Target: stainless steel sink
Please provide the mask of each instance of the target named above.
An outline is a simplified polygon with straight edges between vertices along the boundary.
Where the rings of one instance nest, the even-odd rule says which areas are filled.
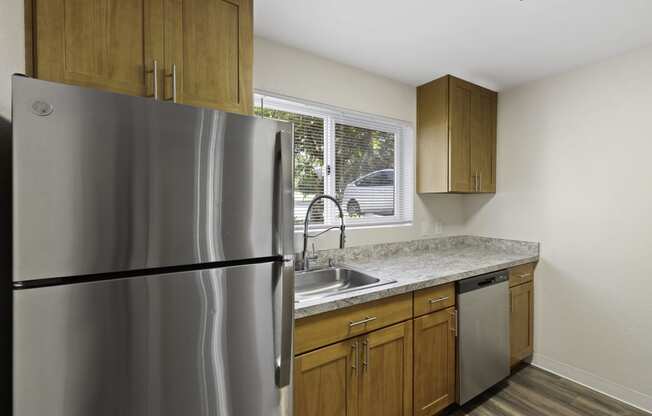
[[[295,288],[295,302],[298,303],[354,291],[394,283],[396,280],[385,280],[379,279],[346,267],[333,267],[329,268],[321,269],[305,272],[300,272],[296,274]]]

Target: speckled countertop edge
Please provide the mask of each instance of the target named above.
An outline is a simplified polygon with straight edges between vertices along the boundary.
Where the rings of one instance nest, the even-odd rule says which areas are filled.
[[[318,300],[295,303],[295,320],[351,306],[460,280],[470,277],[492,272],[539,260],[539,243],[470,236],[455,236],[432,239],[354,247],[342,250],[329,250],[318,252],[321,261],[331,257],[337,264],[343,264],[367,274],[385,280],[396,280],[395,283],[327,297]]]

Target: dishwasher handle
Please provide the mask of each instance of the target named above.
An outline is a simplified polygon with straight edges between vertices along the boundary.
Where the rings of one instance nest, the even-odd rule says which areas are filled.
[[[491,278],[488,278],[481,281],[476,284],[479,286],[486,286],[491,285],[497,283],[497,278],[495,277]]]
[[[458,282],[458,293],[460,294],[465,293],[504,282],[508,280],[508,274],[506,270],[495,272],[474,277],[462,280]]]

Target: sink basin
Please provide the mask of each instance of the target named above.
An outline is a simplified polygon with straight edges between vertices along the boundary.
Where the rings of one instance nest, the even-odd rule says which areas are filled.
[[[305,272],[300,272],[296,274],[295,288],[295,302],[298,303],[368,288],[393,283],[396,281],[382,280],[345,267],[333,267],[331,268],[321,269]]]

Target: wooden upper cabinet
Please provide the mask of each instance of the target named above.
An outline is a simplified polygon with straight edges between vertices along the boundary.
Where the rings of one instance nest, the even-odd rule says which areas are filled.
[[[373,332],[363,337],[361,355],[361,369],[359,393],[359,416],[412,416],[412,320],[403,323]]]
[[[452,192],[473,192],[473,187],[471,176],[472,115],[471,113],[472,105],[473,86],[467,82],[451,77],[449,81],[450,94],[449,99],[449,145],[450,149],[449,162],[449,190]]]
[[[34,75],[41,79],[103,89],[121,93],[144,96],[152,92],[148,91],[146,70],[151,70],[152,60],[162,58],[162,51],[150,35],[161,23],[156,17],[161,5],[154,0],[35,0],[33,4],[33,25],[31,36],[33,40]]]
[[[419,193],[455,193],[496,192],[496,141],[497,93],[449,75],[418,87],[417,92],[417,128],[418,146],[417,169],[417,189]]]
[[[33,60],[32,71],[36,78],[102,89],[120,93],[142,96],[154,96],[154,84],[156,79],[159,98],[192,105],[248,114],[252,112],[253,27],[252,0],[34,0],[27,12],[32,14],[33,27],[27,27],[27,38],[32,40],[32,52],[28,51],[28,65]],[[158,61],[158,71],[154,77],[154,61]]]
[[[510,318],[510,341],[511,357],[510,361],[512,366],[516,364],[533,353],[533,328],[534,300],[533,281],[510,288],[510,305],[511,309]]]
[[[479,192],[486,192],[490,193],[496,191],[496,180],[495,176],[496,168],[496,132],[497,110],[497,94],[484,88],[476,87],[471,97],[471,111],[470,158],[471,174],[477,183],[477,188]]]
[[[357,408],[358,377],[360,369],[358,358],[360,339],[353,339],[316,350],[296,357],[294,363],[293,397],[294,405],[294,414],[304,416],[355,416]]]
[[[437,414],[455,401],[456,371],[456,362],[455,307],[443,310],[414,319],[414,416],[431,416]]]
[[[165,99],[171,99],[174,92],[173,69],[176,69],[176,92],[177,102],[196,106],[211,107],[227,111],[252,114],[253,13],[252,0],[165,0]]]

